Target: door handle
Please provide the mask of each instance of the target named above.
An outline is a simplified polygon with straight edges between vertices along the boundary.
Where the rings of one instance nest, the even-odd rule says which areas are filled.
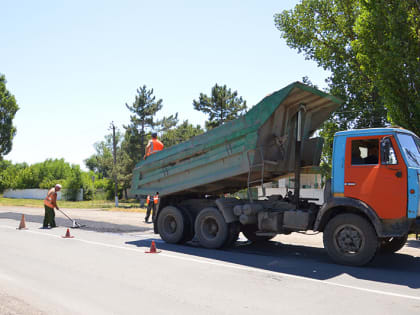
[[[352,182],[345,182],[344,185],[347,186],[356,186],[356,183]]]

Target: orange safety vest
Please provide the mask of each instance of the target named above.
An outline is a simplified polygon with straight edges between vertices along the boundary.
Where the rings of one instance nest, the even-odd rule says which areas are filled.
[[[150,196],[148,194],[146,201],[146,205],[149,205],[150,200]]]
[[[156,194],[153,198],[154,204],[158,204],[159,200],[159,196],[157,195]]]
[[[52,188],[52,190],[51,188],[49,192],[48,190],[48,193],[45,199],[44,200],[44,205],[48,206],[49,207],[54,209],[56,207],[53,204],[53,197],[54,193],[56,195],[58,194],[56,193],[54,188]]]
[[[152,139],[150,143],[150,145],[146,153],[146,156],[148,156],[162,150],[164,147],[163,143],[157,139]]]

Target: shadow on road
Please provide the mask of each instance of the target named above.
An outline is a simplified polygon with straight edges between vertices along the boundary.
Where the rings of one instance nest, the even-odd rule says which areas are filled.
[[[331,279],[342,274],[347,274],[358,279],[401,285],[413,288],[420,288],[420,258],[398,253],[390,255],[378,254],[372,263],[364,267],[352,267],[339,265],[332,263],[325,250],[321,248],[285,244],[273,241],[262,244],[253,244],[249,242],[237,242],[232,248],[221,250],[211,250],[198,247],[190,242],[185,245],[168,244],[152,238],[128,242],[125,244],[143,247],[149,247],[152,240],[158,241],[158,248],[165,251],[169,251],[212,259],[265,270],[321,280]]]
[[[124,233],[131,232],[142,232],[151,230],[153,228],[149,228],[137,226],[122,224],[117,224],[106,222],[101,221],[83,220],[75,219],[78,224],[82,225],[86,225],[80,229],[99,232]],[[25,214],[25,222],[35,222],[40,224],[40,228],[42,225],[44,215],[33,215]],[[13,212],[4,212],[0,214],[0,219],[2,218],[16,220],[19,222],[21,218],[21,214]],[[72,227],[72,223],[69,219],[56,217],[56,225],[64,227]]]
[[[405,246],[416,248],[420,248],[420,240],[408,240]]]

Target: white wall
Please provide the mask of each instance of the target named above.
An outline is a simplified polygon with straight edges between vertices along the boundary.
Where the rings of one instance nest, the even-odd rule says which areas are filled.
[[[48,191],[47,189],[24,189],[14,190],[8,189],[4,191],[3,196],[5,198],[9,198],[30,199],[37,199],[41,200],[45,199],[46,195],[47,195]],[[83,200],[83,189],[80,189],[80,190],[77,196],[76,200],[80,201]],[[57,200],[62,200],[62,192],[66,192],[64,188],[63,190],[58,192],[57,195]]]

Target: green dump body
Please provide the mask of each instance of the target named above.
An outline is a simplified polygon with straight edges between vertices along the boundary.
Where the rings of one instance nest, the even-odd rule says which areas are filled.
[[[295,167],[295,153],[297,122],[297,113],[303,105],[304,111],[302,126],[303,138],[301,155],[302,167],[319,165],[323,142],[321,138],[310,138],[335,109],[343,102],[339,99],[299,82],[295,82],[278,91],[267,96],[240,118],[226,123],[203,134],[154,154],[139,162],[134,168],[131,195],[145,195],[159,192],[160,196],[175,195],[201,196],[235,192],[239,190],[271,181],[293,171]]]

